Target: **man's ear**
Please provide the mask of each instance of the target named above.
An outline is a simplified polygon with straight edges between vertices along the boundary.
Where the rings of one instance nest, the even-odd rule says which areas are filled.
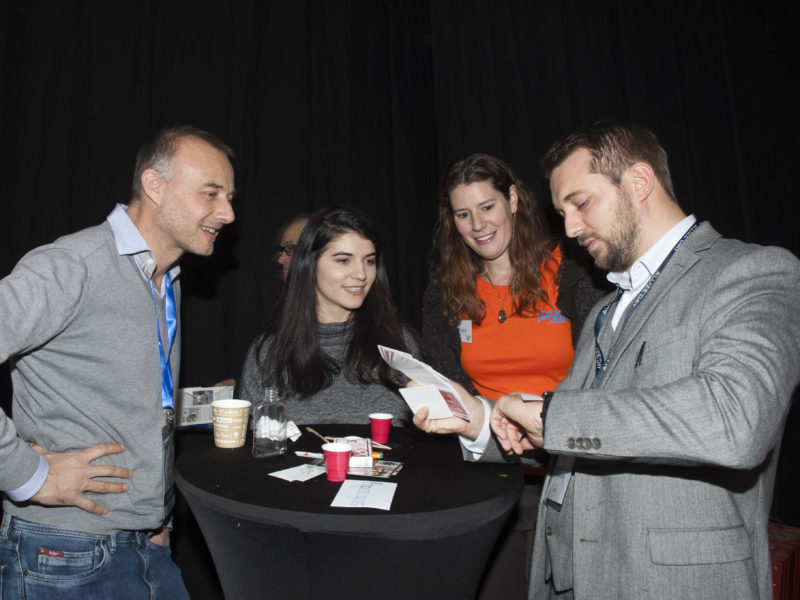
[[[651,166],[644,162],[637,162],[629,167],[622,176],[627,182],[632,195],[635,200],[640,201],[647,199],[652,192],[656,181],[655,174]]]
[[[155,169],[149,168],[142,172],[140,181],[145,196],[156,204],[159,204],[163,190],[164,181],[160,173],[158,173]]]

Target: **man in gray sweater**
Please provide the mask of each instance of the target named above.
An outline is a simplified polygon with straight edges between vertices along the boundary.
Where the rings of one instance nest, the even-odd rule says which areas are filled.
[[[13,385],[13,421],[0,411],[0,488],[5,492],[0,540],[0,597],[5,598],[188,598],[179,571],[170,558],[168,522],[173,503],[173,391],[180,360],[180,288],[178,260],[185,252],[210,256],[220,229],[235,220],[231,204],[235,191],[230,149],[215,136],[189,126],[164,130],[138,151],[130,206],[118,205],[103,224],[69,235],[29,252],[0,284],[0,362],[9,360]]]

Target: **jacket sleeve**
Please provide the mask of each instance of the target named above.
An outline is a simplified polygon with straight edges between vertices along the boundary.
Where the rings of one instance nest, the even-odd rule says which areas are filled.
[[[761,464],[779,439],[792,394],[800,376],[800,262],[785,250],[767,247],[742,251],[730,246],[718,252],[715,260],[703,260],[680,280],[673,282],[647,318],[613,360],[599,390],[575,389],[569,377],[556,391],[549,406],[545,426],[545,448],[551,453],[580,455],[586,458],[679,464],[709,464],[747,470]],[[575,363],[588,366],[592,360],[590,348],[580,348]],[[647,298],[639,310],[647,311]]]

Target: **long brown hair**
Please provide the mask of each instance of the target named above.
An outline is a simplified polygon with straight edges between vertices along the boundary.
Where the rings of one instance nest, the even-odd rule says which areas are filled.
[[[384,362],[376,350],[377,343],[409,351],[403,332],[408,330],[402,323],[392,299],[385,266],[380,235],[372,220],[365,213],[353,208],[335,206],[319,210],[313,214],[300,235],[286,282],[267,326],[260,336],[257,358],[261,366],[264,385],[277,387],[281,393],[309,397],[332,384],[337,374],[342,372],[347,381],[360,384],[376,383],[392,388],[402,384],[395,371]],[[372,243],[375,249],[376,278],[363,303],[350,317],[353,330],[343,362],[339,364],[320,348],[317,310],[316,269],[320,257],[333,240],[347,233],[354,233]],[[264,346],[269,338],[272,344]]]
[[[516,186],[518,201],[509,248],[510,261],[514,271],[511,283],[512,314],[531,315],[537,313],[537,305],[548,301],[541,281],[543,264],[554,273],[557,268],[548,258],[554,247],[555,243],[533,193],[503,160],[486,154],[473,154],[452,164],[445,173],[439,193],[438,214],[430,257],[430,280],[443,290],[442,309],[447,320],[452,323],[467,318],[479,326],[485,316],[485,305],[477,296],[476,285],[478,276],[484,272],[484,260],[467,246],[455,227],[449,194],[458,186],[481,182],[487,182],[509,202],[511,185]]]

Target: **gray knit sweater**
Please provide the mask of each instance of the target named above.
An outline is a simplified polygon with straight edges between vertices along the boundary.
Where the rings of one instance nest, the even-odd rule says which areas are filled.
[[[310,397],[302,399],[296,396],[286,397],[288,418],[298,424],[322,424],[341,423],[348,424],[369,423],[368,414],[374,412],[386,412],[394,415],[393,425],[409,425],[412,416],[408,407],[398,392],[378,384],[360,384],[347,381],[341,372],[335,376],[333,384]],[[262,378],[262,371],[256,359],[256,352],[259,339],[255,339],[246,356],[239,384],[238,396],[254,403],[262,398],[265,387]],[[348,322],[319,324],[319,341],[321,349],[339,363],[343,360],[352,332]],[[404,336],[412,354],[418,356],[417,348],[410,334]],[[263,353],[268,352],[270,342],[269,338],[264,346]]]
[[[161,373],[153,301],[149,286],[130,256],[119,254],[111,227],[107,222],[60,239],[27,254],[0,284],[0,363],[9,357],[14,391],[12,421],[0,411],[0,489],[13,490],[30,480],[40,459],[27,442],[35,442],[54,452],[78,450],[103,442],[121,442],[127,451],[98,459],[93,464],[115,464],[133,470],[128,492],[108,494],[84,494],[111,509],[107,515],[96,515],[74,507],[55,507],[4,500],[4,511],[30,521],[87,532],[107,534],[123,529],[150,529],[159,527],[165,518],[162,455]],[[171,357],[174,381],[178,382],[180,324]],[[180,285],[175,283],[176,300],[180,302]]]

